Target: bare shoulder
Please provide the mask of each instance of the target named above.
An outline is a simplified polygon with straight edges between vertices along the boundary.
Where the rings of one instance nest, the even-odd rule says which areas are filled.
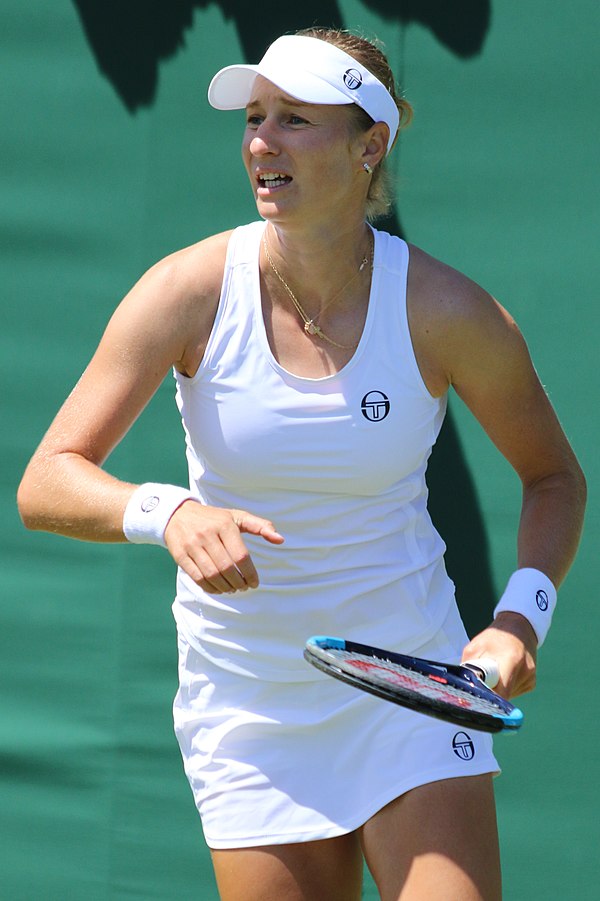
[[[218,303],[229,234],[221,234],[170,255],[153,266],[136,283],[117,307],[89,364],[54,420],[42,443],[42,456],[68,452],[77,454],[100,464],[131,426],[173,365],[186,374],[199,364],[212,324]]]
[[[197,369],[211,330],[219,300],[227,251],[231,232],[225,232],[210,237],[173,253],[153,265],[130,290],[115,312],[106,333],[135,332],[148,348],[157,343],[169,357],[168,363],[188,375]]]
[[[439,396],[452,384],[457,389],[466,370],[475,371],[480,364],[489,370],[489,353],[507,353],[511,348],[518,353],[524,349],[524,342],[515,321],[505,308],[483,288],[467,276],[411,244],[408,280],[408,310],[411,332],[416,355],[425,381],[432,394]]]
[[[153,301],[168,308],[169,315],[180,309],[187,313],[192,309],[211,316],[211,307],[218,302],[222,281],[227,250],[231,232],[225,232],[210,237],[173,253],[159,261],[146,272],[132,290],[129,297],[143,297],[152,296]]]
[[[471,321],[475,326],[482,321],[492,322],[499,317],[504,320],[507,314],[503,307],[483,288],[463,273],[435,258],[416,246],[411,245],[408,283],[411,312],[426,324],[434,325],[438,322],[446,328],[455,324],[465,326]]]
[[[166,256],[145,273],[150,279],[160,281],[163,288],[167,288],[169,293],[180,298],[190,294],[212,296],[216,290],[220,290],[227,250],[232,231],[227,231],[209,237]]]
[[[576,466],[572,452],[534,367],[525,340],[511,315],[487,292],[467,277],[415,248],[411,248],[411,270],[409,274],[409,316],[415,352],[426,382],[432,394],[438,395],[452,386],[524,482],[529,485],[558,470],[574,470]]]

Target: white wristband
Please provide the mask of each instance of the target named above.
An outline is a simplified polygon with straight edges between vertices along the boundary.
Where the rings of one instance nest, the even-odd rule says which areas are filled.
[[[542,645],[548,633],[557,600],[557,592],[555,586],[547,576],[537,569],[529,568],[524,568],[516,571],[510,578],[502,596],[494,611],[494,619],[500,612],[515,612],[520,614],[529,621],[536,634],[538,641],[538,648]]]
[[[125,509],[123,519],[123,531],[128,541],[134,543],[159,545],[165,547],[164,534],[167,525],[174,512],[188,499],[195,499],[188,489],[168,484],[152,483],[144,483],[137,488],[129,500]]]

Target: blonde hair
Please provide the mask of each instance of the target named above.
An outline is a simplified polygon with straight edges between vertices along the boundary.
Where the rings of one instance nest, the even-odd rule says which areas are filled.
[[[345,30],[320,27],[312,27],[297,31],[297,35],[317,38],[332,44],[347,53],[365,66],[388,90],[398,109],[400,117],[398,133],[410,124],[413,114],[412,106],[401,94],[397,87],[393,73],[386,57],[382,50],[371,41]],[[385,157],[374,168],[367,197],[366,217],[371,221],[387,213],[392,203],[393,193]],[[361,132],[373,126],[373,120],[363,109],[354,103],[352,110],[356,129]]]

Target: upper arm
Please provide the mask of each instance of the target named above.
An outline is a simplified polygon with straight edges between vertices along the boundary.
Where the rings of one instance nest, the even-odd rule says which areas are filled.
[[[574,466],[574,456],[532,362],[526,343],[514,319],[495,299],[465,276],[417,252],[412,321],[416,351],[437,393],[451,385],[526,485]]]
[[[450,378],[452,386],[483,427],[493,442],[527,485],[571,467],[573,454],[544,388],[533,365],[525,340],[510,314],[493,299],[485,296],[475,302],[481,306],[460,328],[451,363]]]
[[[62,453],[74,453],[100,466],[147,404],[173,365],[185,371],[208,338],[218,302],[227,236],[218,237],[168,257],[149,270],[130,291],[114,312],[95,353],[84,373],[60,410],[38,449],[36,457]]]

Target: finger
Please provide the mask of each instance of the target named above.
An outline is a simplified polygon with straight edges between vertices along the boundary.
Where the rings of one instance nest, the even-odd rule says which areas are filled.
[[[184,555],[178,563],[191,579],[208,593],[217,594],[230,594],[240,590],[246,590],[248,586],[234,565],[223,561],[220,566],[214,563],[210,555],[199,547],[190,553]]]
[[[258,577],[252,564],[247,574],[243,572],[241,565],[233,561],[226,549],[221,546],[206,554],[207,561],[203,563],[202,570],[204,578],[223,591],[241,591],[258,585]],[[244,546],[242,557],[248,557],[247,551]]]
[[[230,530],[224,530],[221,536],[222,544],[228,555],[229,561],[235,572],[228,570],[226,576],[232,583],[241,588],[256,588],[259,584],[259,577],[248,550],[241,537],[239,526],[236,528],[234,520]],[[218,553],[215,548],[214,553]]]
[[[207,528],[204,521],[200,530],[198,521],[188,523],[178,536],[171,535],[171,552],[175,560],[197,584],[209,591],[222,593],[245,590],[258,584],[258,577],[253,565],[247,565],[248,551],[229,512],[221,510],[215,512],[211,510]],[[203,510],[205,520],[208,511]],[[183,525],[179,521],[176,525]]]
[[[232,531],[226,528],[222,530],[220,537],[232,558],[234,564],[247,587],[256,588],[259,584],[259,577],[247,548],[241,537],[241,533],[260,535],[275,544],[281,544],[284,540],[283,536],[276,532],[271,522],[242,510],[230,510],[230,514],[232,518]]]
[[[259,583],[258,575],[241,535],[241,531],[262,536],[279,545],[284,539],[274,528],[271,522],[242,510],[226,510],[221,508],[201,507],[199,512],[193,508],[191,519],[189,509],[187,518],[173,516],[169,525],[168,545],[174,558],[197,584],[209,591],[222,593],[256,588]]]
[[[221,594],[232,593],[231,589],[223,579],[218,579],[212,582],[205,578],[201,570],[193,558],[187,556],[177,561],[180,568],[188,575],[191,580],[206,592],[212,594]]]
[[[519,672],[517,676],[512,678],[508,683],[506,687],[506,697],[513,698],[525,694],[531,691],[535,688],[536,682],[535,672],[526,671],[524,672]]]
[[[278,544],[283,543],[285,539],[275,528],[272,522],[263,518],[242,510],[230,510],[235,524],[241,532],[252,534],[259,535],[271,543]]]
[[[495,659],[489,656],[468,659],[464,661],[463,665],[480,671],[482,680],[487,687],[494,689],[498,684],[500,679],[500,675],[498,663]]]

